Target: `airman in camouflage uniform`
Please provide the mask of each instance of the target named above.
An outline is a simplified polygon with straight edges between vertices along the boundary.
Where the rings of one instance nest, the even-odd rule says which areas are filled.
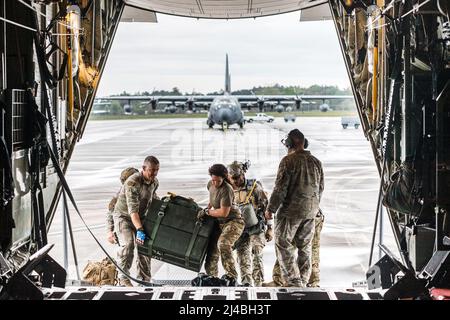
[[[312,245],[312,268],[311,275],[307,284],[308,287],[319,287],[320,281],[320,236],[324,221],[324,216],[320,208],[315,220],[315,230]]]
[[[318,213],[315,219],[315,228],[314,235],[312,243],[312,256],[311,258],[312,262],[312,266],[311,275],[307,283],[307,287],[319,287],[320,281],[320,266],[319,268],[320,261],[320,235],[323,225],[324,220],[324,216],[320,208]],[[267,286],[285,287],[285,283],[282,277],[280,267],[278,260],[277,259],[273,267],[272,276],[272,282],[265,285]]]
[[[315,217],[319,209],[319,203],[324,187],[324,180],[321,162],[308,151],[304,150],[305,137],[298,129],[293,129],[284,141],[290,152],[280,162],[274,189],[270,198],[266,214],[266,219],[272,219],[275,212],[277,212],[277,218],[275,228],[275,249],[282,276],[285,281],[286,286],[305,287],[311,274],[311,248],[315,227]],[[295,256],[295,247],[298,253],[296,260]]]
[[[205,261],[205,270],[208,275],[218,277],[218,261],[220,256],[227,278],[237,280],[237,272],[234,258],[232,253],[232,249],[235,243],[241,235],[245,225],[239,209],[233,202],[234,198],[233,190],[230,182],[228,178],[228,172],[226,167],[220,164],[216,164],[209,168],[209,173],[212,179],[208,183],[207,187],[210,195],[208,208],[200,213],[199,218],[205,214],[217,218],[219,225],[219,231],[215,238],[210,240],[210,244]]]
[[[157,158],[149,155],[144,161],[141,172],[133,173],[125,182],[119,194],[117,202],[114,209],[114,219],[115,225],[114,229],[119,232],[119,239],[120,247],[117,253],[117,258],[119,266],[128,274],[132,264],[134,255],[135,242],[139,244],[144,244],[140,236],[145,235],[142,223],[144,221],[147,208],[149,207],[153,198],[157,198],[156,191],[159,185],[159,183],[156,177],[159,170],[159,162]],[[151,281],[151,259],[144,255],[137,253],[137,278],[146,281]],[[121,273],[119,280],[121,285],[131,286],[131,282]]]
[[[110,201],[106,217],[107,239],[111,244],[115,244],[116,240],[114,234],[114,221],[113,216],[115,205],[117,202],[118,197],[120,192],[123,187],[124,186],[121,186],[121,188],[117,193]],[[137,169],[132,167],[128,167],[122,171],[120,177],[121,185],[123,185],[127,178],[138,171]]]
[[[255,286],[261,286],[264,280],[263,250],[266,242],[265,232],[266,224],[264,214],[267,204],[267,197],[259,181],[252,179],[245,179],[245,173],[249,166],[249,162],[243,163],[235,161],[228,166],[229,175],[231,179],[234,192],[234,201],[240,207],[246,226],[241,236],[235,244],[237,252],[237,257],[241,272],[241,283],[245,285],[252,285],[253,281]],[[244,209],[245,204],[253,206],[253,211]],[[246,217],[245,215],[254,214],[254,217]]]

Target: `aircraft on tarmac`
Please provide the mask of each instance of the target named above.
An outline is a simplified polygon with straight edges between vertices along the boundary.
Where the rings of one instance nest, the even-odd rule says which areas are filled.
[[[114,96],[98,98],[102,100],[112,100],[125,101],[124,111],[130,112],[131,108],[131,101],[137,101],[148,102],[155,111],[158,105],[166,105],[163,110],[168,113],[175,113],[180,109],[194,112],[200,109],[209,109],[207,124],[211,128],[215,125],[220,125],[224,129],[230,125],[237,124],[242,129],[244,125],[244,115],[241,107],[245,107],[250,111],[252,107],[258,107],[260,112],[265,111],[265,107],[268,106],[270,110],[280,112],[293,110],[293,105],[299,111],[303,103],[315,103],[310,101],[323,100],[319,108],[322,111],[332,110],[324,101],[334,99],[354,99],[353,95],[255,95],[231,95],[231,78],[229,67],[228,54],[226,54],[225,79],[225,86],[223,95],[189,95],[167,96]]]
[[[331,111],[332,110],[330,106],[328,104],[324,103],[323,104],[319,106],[319,110],[323,112]]]

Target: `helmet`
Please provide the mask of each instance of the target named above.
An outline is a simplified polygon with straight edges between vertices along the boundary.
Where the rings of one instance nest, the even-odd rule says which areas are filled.
[[[231,176],[235,176],[239,175],[244,174],[243,166],[242,162],[234,161],[228,166],[228,171]]]
[[[250,161],[248,160],[244,162],[234,161],[228,166],[228,171],[231,176],[235,176],[239,175],[244,174],[246,173],[250,166]]]
[[[125,169],[121,172],[120,179],[121,183],[123,184],[128,178],[129,177],[139,171],[135,168],[133,167],[129,167]]]

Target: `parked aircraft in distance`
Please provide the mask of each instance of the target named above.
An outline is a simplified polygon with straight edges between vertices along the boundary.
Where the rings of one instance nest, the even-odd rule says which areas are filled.
[[[297,110],[301,110],[302,102],[308,103],[312,100],[322,100],[320,111],[327,111],[332,109],[324,101],[335,99],[354,99],[353,95],[245,95],[231,95],[231,77],[229,67],[228,54],[226,55],[225,78],[225,86],[223,95],[189,95],[167,96],[113,96],[100,98],[103,100],[109,100],[126,101],[125,107],[129,110],[132,101],[144,101],[148,102],[154,111],[158,105],[166,105],[163,112],[174,113],[181,108],[183,110],[195,111],[199,109],[209,109],[207,124],[211,128],[215,125],[219,125],[226,129],[230,125],[237,124],[242,129],[244,125],[244,116],[242,111],[242,107],[246,107],[249,111],[252,107],[258,107],[259,111],[264,111],[266,106],[269,106],[270,110],[280,112],[293,110],[293,105]]]

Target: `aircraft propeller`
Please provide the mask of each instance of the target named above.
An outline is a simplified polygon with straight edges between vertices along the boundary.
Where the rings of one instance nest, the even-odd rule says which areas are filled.
[[[295,105],[297,110],[300,110],[301,109],[302,99],[302,98],[298,96],[298,93],[295,87],[294,87],[296,99],[295,97],[294,101]]]
[[[189,97],[189,98],[186,102],[185,104],[187,107],[189,111],[193,111],[193,110],[195,107],[195,101],[193,97]]]
[[[255,105],[258,106],[259,112],[264,111],[265,104],[267,100],[263,97],[259,97],[252,91],[251,91],[252,93],[256,98],[257,99]]]

